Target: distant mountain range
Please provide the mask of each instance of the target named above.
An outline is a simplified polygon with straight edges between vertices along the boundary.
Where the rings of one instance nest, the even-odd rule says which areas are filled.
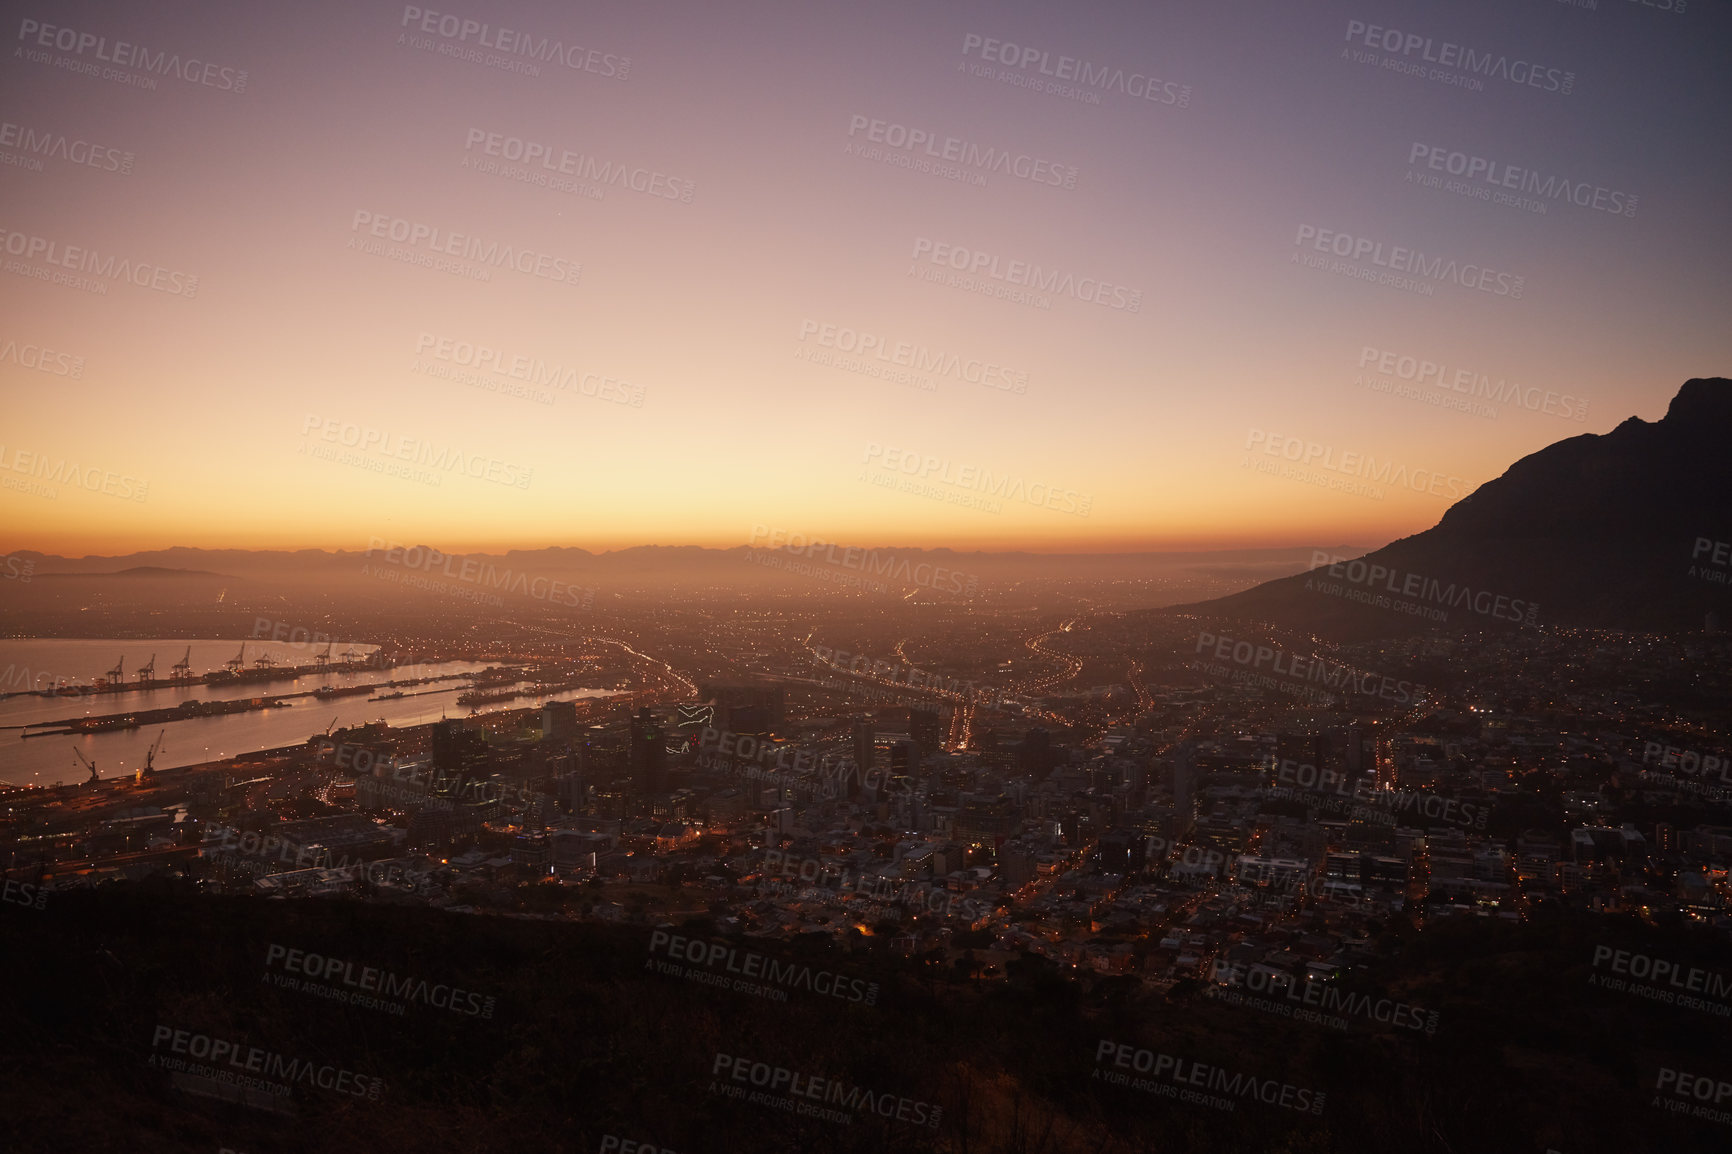
[[[446,554],[425,543],[390,542],[400,552],[305,549],[292,551],[212,550],[180,546],[119,556],[68,557],[15,549],[10,555],[35,562],[35,578],[84,576],[199,577],[257,580],[355,576],[365,564],[400,564],[404,553],[415,556],[409,568],[456,572],[466,560],[525,572],[586,573],[599,577],[753,577],[755,570],[742,562],[766,557],[874,575],[892,584],[904,561],[963,570],[987,580],[1026,580],[1044,577],[1135,578],[1182,572],[1221,577],[1254,577],[1296,569],[1315,551],[1306,547],[1180,552],[1087,553],[973,552],[893,546],[836,546],[809,554],[802,550],[741,546],[725,549],[690,546],[644,546],[600,553],[558,546],[532,550]]]
[[[1723,628],[1732,622],[1732,379],[1687,380],[1657,423],[1631,417],[1606,434],[1571,437],[1525,457],[1447,510],[1436,526],[1360,557],[1331,555],[1326,566],[1212,600],[1167,609],[1263,621],[1345,639],[1503,628],[1539,623],[1625,630],[1701,630],[1714,614]]]
[[[210,550],[182,547],[118,556],[63,557],[22,550],[11,554],[16,565],[33,564],[31,581],[0,582],[0,612],[17,615],[16,628],[55,612],[76,613],[95,606],[134,612],[246,606],[306,595],[329,596],[354,609],[389,604],[409,611],[420,605],[470,612],[548,597],[565,606],[616,604],[614,598],[649,600],[670,593],[832,597],[846,594],[938,601],[1007,596],[1030,605],[1064,602],[1139,609],[1233,592],[1304,568],[1314,550],[1306,548],[1095,554],[1048,554],[884,547],[766,548],[640,547],[602,553],[562,547],[448,555],[424,543],[406,548],[394,542],[374,550]]]

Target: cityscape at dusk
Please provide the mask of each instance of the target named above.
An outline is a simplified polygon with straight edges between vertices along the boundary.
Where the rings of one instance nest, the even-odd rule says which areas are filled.
[[[8,3],[0,115],[0,1031],[8,1088],[0,1151],[1126,1154],[1137,1152],[1668,1154],[1732,1149],[1732,147],[1732,9],[1708,0],[1530,0],[1036,4],[508,0],[477,6]]]

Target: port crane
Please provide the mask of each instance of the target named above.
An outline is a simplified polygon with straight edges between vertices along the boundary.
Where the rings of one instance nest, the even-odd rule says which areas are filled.
[[[73,752],[76,760],[84,765],[90,771],[90,777],[85,784],[95,784],[100,780],[95,763],[84,757],[78,749],[74,748]]]
[[[274,667],[278,663],[267,652],[253,663],[256,668],[263,669],[269,669]]]
[[[245,644],[244,640],[238,654],[224,663],[226,669],[233,673],[238,673],[244,665]]]
[[[136,670],[136,676],[141,683],[148,684],[155,680],[155,653],[147,663]]]
[[[182,660],[174,665],[171,670],[171,681],[193,681],[190,662],[190,644]]]
[[[355,650],[352,646],[341,655],[344,661],[348,663],[352,663],[362,655]]]
[[[154,758],[161,750],[163,739],[167,729],[159,730],[159,736],[147,751],[145,764],[141,771],[142,776],[153,773]]]
[[[326,650],[314,656],[315,665],[321,669],[325,668],[331,659],[331,649],[334,642],[328,642]]]
[[[107,672],[106,677],[111,684],[117,685],[124,685],[125,681],[125,675],[124,656],[122,656],[117,663],[115,668]]]

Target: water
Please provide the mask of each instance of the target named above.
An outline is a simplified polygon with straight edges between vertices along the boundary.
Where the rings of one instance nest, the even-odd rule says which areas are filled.
[[[293,698],[286,707],[90,734],[21,737],[19,729],[0,728],[0,782],[10,785],[47,785],[85,780],[89,773],[74,759],[74,749],[93,762],[102,778],[128,774],[143,766],[147,749],[162,735],[155,766],[173,768],[301,742],[328,730],[382,719],[395,727],[432,723],[442,716],[465,717],[471,709],[455,701],[471,684],[462,680],[383,690],[426,695],[376,702],[361,694],[328,700]],[[0,693],[46,687],[54,681],[85,685],[102,676],[124,655],[128,680],[155,652],[157,678],[165,678],[191,645],[190,661],[194,675],[218,669],[240,649],[240,640],[118,640],[0,639]],[[336,687],[480,671],[486,663],[455,661],[358,672],[327,672],[259,683],[218,687],[198,685],[71,697],[14,696],[0,700],[0,727],[63,719],[175,707],[187,700],[228,700],[306,692],[328,685]],[[307,664],[325,648],[247,640],[246,664],[266,654],[282,664]],[[535,696],[483,707],[483,713],[540,704]],[[545,699],[572,700],[609,694],[602,690],[571,690]],[[352,646],[339,640],[332,648],[333,660]],[[377,646],[354,643],[356,653],[371,653]]]

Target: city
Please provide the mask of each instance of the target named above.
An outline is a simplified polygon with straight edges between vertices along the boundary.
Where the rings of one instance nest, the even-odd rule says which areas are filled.
[[[1079,4],[638,0],[137,5],[19,0],[0,34],[0,859],[0,1154],[1723,1154],[1732,1126],[1732,230],[1732,5],[1681,0],[1512,0]]]

